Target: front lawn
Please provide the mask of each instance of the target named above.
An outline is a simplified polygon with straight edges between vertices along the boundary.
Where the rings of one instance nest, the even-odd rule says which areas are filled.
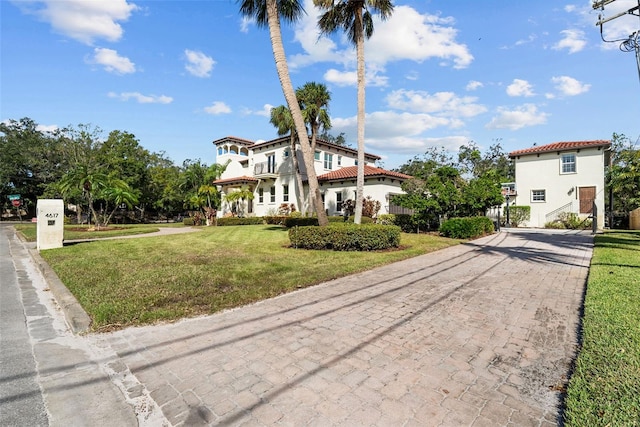
[[[448,239],[431,235],[402,234],[401,241],[402,249],[374,252],[343,252],[291,249],[286,229],[275,226],[248,226],[208,227],[197,233],[129,239],[87,242],[40,252],[42,256],[76,297],[93,320],[93,330],[104,330],[211,313],[228,308],[240,306],[357,272],[458,244],[460,240]]]
[[[93,226],[83,225],[65,225],[63,235],[64,241],[124,236],[129,235],[152,233],[158,231],[160,227],[183,227],[183,223],[171,224],[166,224],[128,224],[124,225],[116,224],[112,224],[107,227],[100,230],[95,230]],[[37,237],[37,231],[36,224],[32,223],[26,224],[16,224],[15,229],[21,233],[27,242],[35,242]]]
[[[567,426],[640,426],[640,232],[613,231],[595,237],[595,247],[588,280],[583,323],[583,342],[567,392],[565,420]]]

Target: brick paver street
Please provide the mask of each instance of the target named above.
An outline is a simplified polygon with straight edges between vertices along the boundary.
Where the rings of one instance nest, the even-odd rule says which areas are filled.
[[[579,316],[594,239],[589,233],[534,230],[509,230],[465,244],[341,279],[236,310],[167,325],[133,328],[94,337],[98,346],[114,350],[118,358],[109,366],[126,387],[129,399],[143,394],[150,395],[172,425],[312,425],[443,426],[558,425],[562,392],[576,351]]]

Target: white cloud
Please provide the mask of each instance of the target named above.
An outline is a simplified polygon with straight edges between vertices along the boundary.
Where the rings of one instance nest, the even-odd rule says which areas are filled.
[[[342,87],[347,86],[357,86],[357,75],[356,71],[340,71],[332,68],[326,71],[323,77],[328,82]],[[378,74],[377,70],[367,70],[365,78],[366,82],[366,86],[373,87],[383,87],[388,85],[388,77],[383,75]]]
[[[138,6],[125,0],[94,1],[80,0],[40,0],[27,2],[14,2],[17,6],[21,8],[23,12],[35,15],[41,20],[49,23],[56,32],[72,38],[85,44],[91,45],[97,39],[102,39],[112,42],[118,41],[122,36],[123,30],[119,22],[126,22],[134,11],[138,10]]]
[[[214,115],[227,114],[232,112],[231,108],[225,103],[221,101],[215,101],[209,106],[204,108],[204,111],[209,114]]]
[[[447,118],[422,113],[418,114],[405,112],[383,111],[380,111],[366,114],[366,141],[375,140],[389,140],[390,138],[409,137],[414,137],[419,135],[426,131],[437,128],[437,127],[455,125],[457,121]],[[357,116],[351,116],[353,117],[343,118],[332,117],[332,132],[336,134],[343,132],[349,137],[355,138],[357,134]]]
[[[198,77],[209,77],[214,66],[216,62],[210,57],[201,52],[187,49],[184,51],[187,62],[185,69],[192,75]]]
[[[465,68],[472,62],[473,58],[466,45],[456,42],[458,30],[453,27],[454,22],[453,18],[426,14],[421,14],[409,6],[396,6],[392,15],[388,20],[382,21],[374,14],[374,35],[365,42],[365,55],[368,67],[375,66],[380,74],[386,64],[392,61],[410,60],[420,62],[433,58],[442,60],[442,64],[459,68]],[[317,21],[320,13],[314,6],[311,0],[305,0],[304,7],[308,14],[295,26],[295,39],[302,47],[305,53],[293,55],[288,59],[289,66],[294,69],[322,62],[331,62],[341,64],[347,69],[355,67],[355,48],[343,33],[338,33],[333,37],[319,36]]]
[[[252,18],[244,16],[243,16],[240,21],[240,31],[243,33],[248,33],[249,27],[249,26],[255,22]]]
[[[551,81],[555,83],[555,87],[562,95],[569,96],[573,96],[581,94],[586,92],[590,89],[591,85],[589,84],[585,84],[571,77],[567,76],[559,76],[555,77],[552,77]]]
[[[506,92],[509,96],[515,97],[519,96],[530,97],[535,95],[532,86],[528,81],[519,79],[514,79],[512,83],[507,87]]]
[[[49,133],[57,131],[59,129],[60,129],[58,125],[43,125],[39,124],[36,126],[36,130],[42,132]]]
[[[561,34],[565,37],[551,47],[556,50],[568,49],[569,53],[572,54],[583,50],[587,43],[585,37],[585,33],[581,30],[571,29],[561,31]]]
[[[246,108],[242,109],[242,114],[247,115],[255,115],[270,118],[271,116],[271,111],[274,107],[273,105],[269,104],[264,104],[264,105],[261,110],[253,110]]]
[[[133,99],[139,103],[144,104],[152,103],[163,104],[168,104],[172,102],[174,98],[167,96],[163,95],[159,96],[153,95],[144,95],[138,92],[125,92],[118,94],[113,92],[109,92],[107,97],[119,99],[123,101],[127,101]]]
[[[96,64],[102,65],[106,71],[118,74],[125,74],[134,73],[136,70],[135,64],[127,58],[118,55],[117,51],[105,48],[94,48],[94,57],[88,62]]]
[[[387,102],[390,107],[397,109],[421,113],[434,113],[440,116],[463,117],[472,117],[487,111],[486,107],[477,103],[477,97],[459,97],[451,92],[440,92],[433,94],[422,91],[397,90],[390,93],[387,97]]]
[[[502,129],[517,130],[526,127],[538,125],[546,123],[548,114],[543,112],[538,111],[537,107],[533,104],[525,104],[512,110],[510,110],[504,107],[498,107],[498,115],[491,120],[485,127],[489,129]]]
[[[466,89],[468,91],[474,91],[479,88],[483,87],[485,85],[481,82],[472,80],[467,84]]]

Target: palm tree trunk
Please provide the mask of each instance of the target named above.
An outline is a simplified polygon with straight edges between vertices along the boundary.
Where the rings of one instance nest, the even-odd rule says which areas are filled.
[[[304,196],[304,191],[301,174],[299,168],[297,156],[296,137],[294,132],[291,132],[290,140],[291,144],[291,148],[293,167],[295,175],[296,189],[295,188],[296,199],[298,206],[299,211],[303,214],[307,212],[306,205],[303,205],[305,199]]]
[[[361,223],[364,193],[365,143],[364,145],[365,129],[365,72],[364,49],[363,18],[363,11],[360,7],[356,15],[356,21],[355,25],[357,34],[356,46],[357,56],[357,157],[358,163],[357,167],[356,196],[356,203],[354,217],[354,223],[359,224]]]
[[[280,24],[277,4],[277,0],[266,0],[267,12],[269,29],[274,58],[278,75],[283,91],[284,95],[293,118],[301,147],[306,170],[310,194],[314,195],[314,202],[318,218],[319,225],[324,226],[328,225],[328,219],[324,210],[315,170],[313,154],[310,145],[307,132],[302,114],[298,103],[296,97],[289,73],[282,41]]]

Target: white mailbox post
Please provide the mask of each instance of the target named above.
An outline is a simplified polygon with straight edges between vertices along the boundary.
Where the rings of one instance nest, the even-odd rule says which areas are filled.
[[[39,199],[36,206],[37,228],[37,249],[42,250],[46,249],[59,248],[63,246],[64,218],[64,205],[62,199]]]

